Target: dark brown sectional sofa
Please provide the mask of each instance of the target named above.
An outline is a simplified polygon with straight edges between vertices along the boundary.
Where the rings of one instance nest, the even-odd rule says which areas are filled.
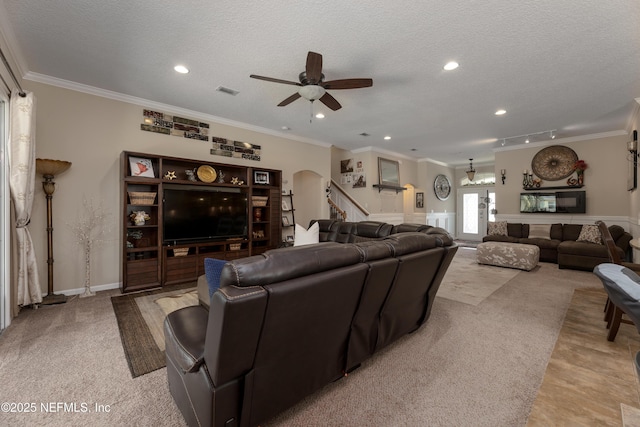
[[[255,426],[263,423],[329,383],[342,378],[371,355],[421,326],[429,317],[436,293],[457,249],[446,231],[419,225],[396,226],[375,222],[335,224],[333,220],[320,220],[321,243],[271,250],[259,255],[228,262],[223,268],[219,288],[210,299],[208,308],[204,305],[183,308],[168,315],[164,323],[168,382],[171,393],[189,426]]]
[[[529,244],[538,246],[540,250],[540,261],[557,263],[559,268],[565,268],[592,271],[595,266],[604,262],[610,262],[606,245],[587,242],[577,242],[578,238],[582,229],[582,224],[551,224],[550,239],[529,238],[529,224],[517,223],[507,223],[508,236],[496,235],[486,235],[482,241],[496,241]],[[621,258],[626,259],[630,247],[629,242],[633,237],[620,226],[614,225],[608,227],[615,242]]]

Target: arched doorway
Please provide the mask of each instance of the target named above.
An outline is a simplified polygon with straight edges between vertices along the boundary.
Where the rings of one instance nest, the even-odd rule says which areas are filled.
[[[306,228],[312,219],[321,219],[329,217],[329,213],[328,204],[326,200],[326,194],[327,180],[315,172],[306,170],[294,172],[292,189],[294,194],[295,222]]]

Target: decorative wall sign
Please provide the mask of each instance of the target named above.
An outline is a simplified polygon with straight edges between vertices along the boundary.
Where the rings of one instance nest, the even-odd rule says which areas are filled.
[[[143,122],[141,125],[141,130],[192,139],[203,141],[209,141],[209,124],[201,122],[197,120],[184,118],[146,109],[143,109]]]
[[[248,160],[261,161],[261,146],[259,145],[238,141],[229,140],[224,138],[216,137],[212,137],[213,146],[209,153],[212,155],[217,155],[227,157],[239,158]]]
[[[191,139],[208,142],[210,125],[194,119],[189,119],[147,109],[143,109],[143,122],[140,130]],[[210,154],[226,157],[238,158],[257,161],[261,161],[261,146],[244,142],[225,139],[218,137],[211,137],[213,144]]]
[[[532,169],[534,174],[543,180],[552,181],[562,180],[573,174],[574,170],[574,164],[578,161],[578,157],[574,150],[565,146],[556,145],[544,148],[535,155],[532,161]]]

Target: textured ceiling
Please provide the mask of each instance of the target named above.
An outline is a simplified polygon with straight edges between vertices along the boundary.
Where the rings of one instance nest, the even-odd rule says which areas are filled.
[[[418,159],[428,158],[454,165],[466,164],[471,157],[478,162],[490,160],[503,138],[554,129],[560,138],[626,129],[636,98],[640,97],[640,2],[636,0],[583,1],[579,0],[511,0],[402,2],[386,0],[359,2],[328,0],[320,2],[275,0],[264,2],[233,0],[134,1],[38,0],[0,0],[7,33],[12,33],[26,78],[53,77],[162,103],[266,129],[297,139],[333,144],[346,150],[373,146]],[[275,106],[294,92],[297,87],[250,79],[252,73],[296,82],[309,50],[323,54],[325,80],[366,77],[374,79],[372,88],[330,91],[343,107],[335,113],[316,101],[312,109],[326,113],[325,119],[310,121],[311,104],[302,98],[285,107]],[[178,75],[172,67],[180,62],[192,70],[188,75]],[[458,69],[447,73],[442,68],[450,59],[461,63]],[[240,91],[235,97],[214,90],[220,85]],[[499,107],[508,110],[505,116],[493,115]]]

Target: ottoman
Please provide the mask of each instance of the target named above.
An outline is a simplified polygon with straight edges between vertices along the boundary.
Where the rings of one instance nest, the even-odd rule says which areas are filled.
[[[484,242],[477,245],[476,259],[479,264],[483,264],[513,268],[529,271],[538,265],[540,251],[538,246],[525,244],[501,242]]]

